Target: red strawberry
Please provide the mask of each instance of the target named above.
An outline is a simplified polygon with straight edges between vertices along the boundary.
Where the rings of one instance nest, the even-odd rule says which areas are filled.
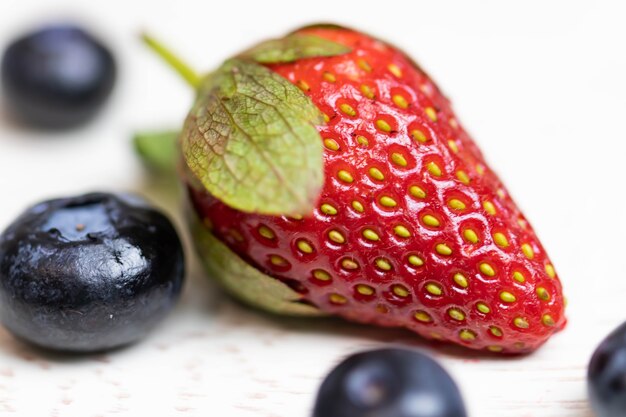
[[[299,87],[323,113],[327,123],[317,127],[324,145],[325,182],[313,214],[291,217],[256,214],[234,209],[196,185],[189,187],[196,212],[212,229],[212,233],[252,266],[296,289],[301,300],[323,311],[355,321],[390,327],[404,327],[428,338],[446,340],[472,348],[515,353],[532,351],[565,326],[564,300],[559,279],[536,235],[495,174],[488,167],[476,145],[461,126],[446,99],[430,78],[401,51],[361,33],[336,27],[310,27],[296,33],[316,36],[351,48],[349,53],[268,64],[270,69]],[[197,113],[191,115],[186,124],[188,129],[205,131]]]

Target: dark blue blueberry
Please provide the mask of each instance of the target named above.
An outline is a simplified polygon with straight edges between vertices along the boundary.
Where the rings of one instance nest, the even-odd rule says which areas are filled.
[[[596,350],[591,359],[588,370],[588,386],[591,403],[597,417],[626,417],[626,323],[624,323],[605,339]]]
[[[7,329],[20,338],[46,348],[70,351],[98,351],[128,344],[142,337],[168,313],[179,296],[184,276],[184,257],[180,240],[171,222],[161,213],[136,196],[93,193],[75,197],[46,201],[30,208],[12,223],[0,237],[0,318]]]
[[[397,349],[383,349],[356,354],[346,359],[329,374],[322,384],[317,397],[313,417],[467,417],[463,401],[457,386],[443,368],[426,355],[414,351]]]
[[[116,76],[116,64],[111,52],[100,42],[80,28],[72,26],[52,26],[27,35],[11,43],[4,55],[2,62],[2,76],[3,92],[7,106],[16,117],[26,123],[40,127],[53,128],[67,128],[79,125],[90,119],[100,109],[112,90]]]

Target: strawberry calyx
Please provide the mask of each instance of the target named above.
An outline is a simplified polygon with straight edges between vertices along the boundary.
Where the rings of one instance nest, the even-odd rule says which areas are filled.
[[[143,35],[143,40],[197,90],[196,101],[185,122],[180,139],[180,145],[185,163],[193,174],[204,186],[206,190],[229,206],[243,211],[277,215],[307,213],[312,211],[320,193],[324,178],[323,148],[321,138],[315,127],[324,123],[321,112],[300,89],[265,66],[311,58],[331,57],[349,53],[351,48],[312,34],[294,33],[281,38],[263,42],[232,59],[228,60],[214,72],[202,78],[171,51],[149,35]]]
[[[300,90],[258,63],[292,62],[298,59],[337,55],[349,52],[351,48],[316,36],[296,34],[264,42],[227,61],[217,70],[202,77],[174,53],[150,35],[142,34],[143,41],[184,79],[197,93],[196,101],[181,133],[163,132],[151,132],[134,135],[134,143],[136,148],[149,167],[170,176],[179,157],[174,145],[177,140],[183,155],[183,162],[180,167],[186,184],[193,184],[234,207],[244,210],[279,214],[310,211],[317,199],[323,179],[322,141],[313,125],[323,123],[320,112]],[[189,214],[188,219],[199,251],[208,271],[221,282],[225,288],[237,298],[264,310],[285,315],[314,316],[324,315],[319,309],[306,303],[301,294],[291,288],[288,284],[253,267],[213,236],[205,224],[200,224],[194,214]],[[276,145],[269,134],[262,137],[264,143],[255,146],[280,149],[279,155],[253,155],[252,160],[257,159],[271,162],[272,166],[260,169],[248,183],[248,189],[242,185],[242,179],[251,174],[248,167],[230,164],[219,152],[227,153],[229,144],[240,142],[232,159],[243,153],[241,139],[246,138],[253,142],[261,129],[275,117],[272,112],[289,123],[281,134],[272,131],[274,138],[282,140],[282,144]],[[292,209],[289,204],[300,197],[294,192],[284,197],[273,195],[259,197],[258,191],[306,190],[312,179],[315,184],[309,194],[308,200]],[[289,150],[298,142],[289,132],[306,132],[308,147],[303,148],[300,155],[290,155]],[[254,107],[254,112],[273,98],[271,105],[265,106],[266,115],[259,124],[245,118],[246,111]],[[286,163],[288,168],[278,176],[285,184],[259,185],[258,180],[284,168]],[[210,118],[213,123],[227,128],[227,133],[223,135],[219,129],[211,129],[201,132],[197,121]],[[215,161],[224,160],[223,165],[209,169],[194,162],[212,155]],[[309,169],[298,176],[289,171],[301,171],[304,160],[309,160]],[[214,133],[213,141],[207,144],[207,131]],[[265,102],[256,101],[258,96],[265,96]],[[245,130],[250,125],[255,128],[253,132]],[[232,183],[230,187],[224,185],[230,178]],[[256,107],[245,99],[255,100]]]

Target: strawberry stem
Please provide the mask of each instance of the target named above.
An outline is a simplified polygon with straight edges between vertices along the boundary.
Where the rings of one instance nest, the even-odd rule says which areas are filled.
[[[202,78],[189,66],[184,62],[169,49],[154,38],[146,33],[142,33],[141,38],[147,46],[151,49],[165,61],[171,67],[191,86],[196,90],[199,86]]]

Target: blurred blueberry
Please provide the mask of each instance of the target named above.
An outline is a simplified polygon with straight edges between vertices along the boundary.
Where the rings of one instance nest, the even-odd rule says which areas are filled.
[[[3,93],[7,107],[20,121],[34,126],[46,128],[70,128],[84,123],[93,117],[102,107],[112,90],[116,76],[116,65],[113,55],[103,44],[85,31],[77,27],[68,25],[47,27],[21,37],[9,45],[2,59],[2,77]]]
[[[319,391],[313,413],[313,417],[466,417],[465,407],[459,391],[454,382],[444,369],[428,356],[414,351],[398,349],[384,349],[354,354],[341,363],[326,377]]]

